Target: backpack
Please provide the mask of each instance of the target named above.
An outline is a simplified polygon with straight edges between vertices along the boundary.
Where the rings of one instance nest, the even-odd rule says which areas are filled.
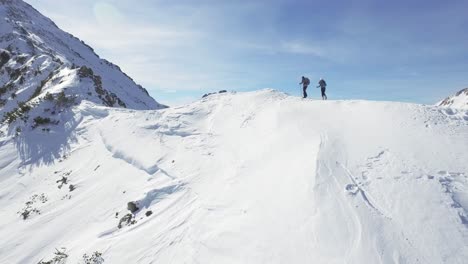
[[[327,85],[325,81],[325,79],[324,81],[323,79],[319,81],[319,85],[322,87],[326,87]]]
[[[310,85],[310,80],[307,78],[304,79],[304,84],[306,85]]]

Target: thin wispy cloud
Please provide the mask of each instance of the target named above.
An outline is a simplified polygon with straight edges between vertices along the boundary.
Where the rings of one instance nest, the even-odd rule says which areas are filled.
[[[288,42],[284,42],[282,43],[282,47],[286,53],[287,52],[301,54],[316,56],[320,57],[325,55],[324,49],[318,46],[306,43],[299,41],[292,41]]]

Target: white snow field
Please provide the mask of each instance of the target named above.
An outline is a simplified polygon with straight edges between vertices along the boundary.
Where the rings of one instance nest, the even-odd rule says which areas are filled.
[[[25,129],[17,135],[5,133],[0,142],[0,263],[36,263],[53,259],[56,249],[67,253],[66,263],[83,263],[83,255],[100,252],[105,263],[426,263],[468,263],[468,111],[405,103],[358,101],[326,101],[304,100],[271,90],[257,92],[216,94],[188,105],[175,108],[142,111],[100,106],[86,101],[72,108],[68,119],[57,125],[49,125],[50,132],[34,129]],[[139,210],[118,228],[120,219],[128,213],[127,202],[136,202]]]

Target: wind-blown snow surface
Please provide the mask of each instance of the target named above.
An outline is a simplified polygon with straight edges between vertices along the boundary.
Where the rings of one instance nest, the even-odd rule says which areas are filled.
[[[43,258],[50,259],[56,248],[66,247],[70,263],[78,263],[84,253],[102,252],[106,263],[466,263],[468,255],[468,129],[467,112],[414,104],[359,101],[323,101],[303,100],[270,90],[249,93],[213,95],[187,106],[156,111],[142,111],[108,108],[85,102],[74,108],[74,118],[59,132],[52,130],[49,134],[36,130],[23,131],[17,138],[2,137],[0,146],[0,263],[36,263]],[[136,213],[134,225],[117,228],[120,217],[126,214],[128,201],[137,201],[141,210]],[[31,204],[41,213],[32,213],[25,221],[18,212],[36,195]],[[70,193],[68,186],[58,189],[58,182],[64,174],[76,189]],[[144,215],[150,209],[154,213],[148,217]]]

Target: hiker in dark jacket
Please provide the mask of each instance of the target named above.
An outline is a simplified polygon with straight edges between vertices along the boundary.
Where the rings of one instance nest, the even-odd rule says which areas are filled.
[[[327,96],[325,92],[326,92],[326,87],[327,85],[324,79],[322,78],[321,78],[318,83],[320,85],[316,87],[319,88],[321,88],[322,99],[325,100],[327,100]]]
[[[306,90],[307,90],[309,83],[310,85],[310,80],[306,77],[302,76],[302,81],[303,82],[299,83],[303,85],[303,98],[307,98],[307,94]]]

